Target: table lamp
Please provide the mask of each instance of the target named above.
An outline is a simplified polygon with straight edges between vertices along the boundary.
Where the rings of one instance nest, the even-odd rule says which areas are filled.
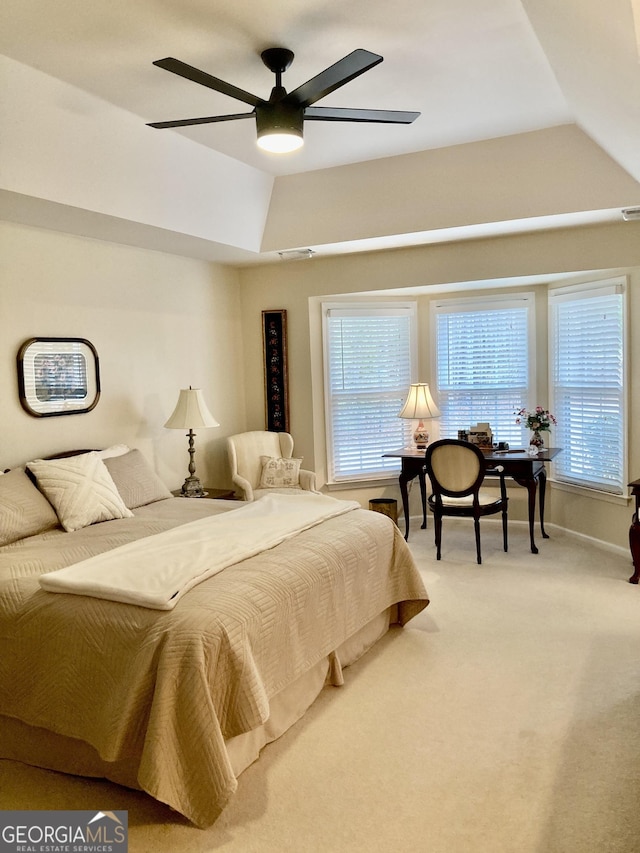
[[[206,497],[207,493],[203,488],[199,479],[195,476],[194,445],[195,434],[193,429],[218,427],[220,425],[211,414],[206,404],[201,390],[190,388],[182,389],[179,394],[179,398],[174,411],[165,424],[165,428],[176,429],[188,429],[189,445],[188,449],[190,460],[188,468],[189,474],[182,487],[181,492],[182,497]]]
[[[418,420],[419,422],[413,436],[417,449],[425,449],[429,439],[428,432],[423,422],[426,419],[440,417],[441,413],[434,400],[427,383],[411,383],[407,398],[402,409],[397,415],[402,418]]]

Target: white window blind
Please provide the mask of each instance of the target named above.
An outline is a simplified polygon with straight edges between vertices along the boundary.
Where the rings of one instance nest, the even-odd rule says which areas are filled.
[[[517,411],[529,405],[534,365],[534,294],[522,294],[512,299],[479,298],[472,300],[444,300],[433,305],[437,400],[442,413],[440,432],[442,437],[457,437],[457,432],[479,422],[489,422],[495,440],[506,441],[515,446],[521,446],[526,438],[521,427],[515,423]]]
[[[558,424],[555,430],[556,444],[563,449],[554,461],[554,476],[558,480],[621,495],[626,484],[625,343],[625,305],[624,284],[620,281],[584,289],[561,289],[550,292],[550,340],[551,402]]]
[[[399,460],[382,457],[383,452],[401,448],[410,442],[413,423],[398,417],[412,380],[415,348],[414,338],[415,306],[411,305],[350,308],[323,306],[324,329],[327,448],[329,483],[397,476]]]

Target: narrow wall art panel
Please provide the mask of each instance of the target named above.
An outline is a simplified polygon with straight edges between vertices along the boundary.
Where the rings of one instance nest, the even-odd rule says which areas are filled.
[[[280,432],[289,432],[288,370],[287,359],[287,310],[271,310],[262,312],[264,367],[266,430]]]

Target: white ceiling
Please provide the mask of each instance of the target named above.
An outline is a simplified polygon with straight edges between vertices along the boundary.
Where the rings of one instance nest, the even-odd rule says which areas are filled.
[[[258,151],[253,119],[156,133],[178,133],[272,174],[286,174],[522,132],[573,121],[573,116],[519,0],[397,0],[393,4],[376,0],[271,0],[267,3],[256,0],[114,0],[108,2],[20,0],[3,0],[0,53],[65,81],[139,115],[142,122],[249,111],[251,107],[151,65],[153,61],[170,55],[267,99],[275,78],[260,60],[260,52],[268,46],[288,46],[297,56],[282,80],[289,91],[358,47],[381,54],[385,61],[324,99],[321,105],[421,111],[421,117],[411,126],[394,126],[309,122],[305,127],[305,145],[300,153],[283,157]],[[53,14],[41,14],[46,4]]]
[[[421,111],[413,126],[307,122],[303,150],[291,155],[269,155],[256,148],[254,120],[227,122],[177,130],[148,130],[160,134],[179,134],[274,176],[280,176],[499,137],[575,122],[633,177],[640,182],[640,69],[636,26],[639,0],[454,0],[272,0],[35,0],[3,0],[0,10],[0,53],[138,115],[141,122],[248,111],[246,105],[153,66],[153,60],[171,55],[266,99],[274,79],[260,60],[260,52],[268,46],[288,46],[297,56],[282,82],[289,91],[358,47],[382,54],[385,61],[322,100],[321,105]]]

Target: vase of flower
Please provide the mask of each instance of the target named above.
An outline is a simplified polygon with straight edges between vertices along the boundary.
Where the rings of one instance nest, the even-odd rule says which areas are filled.
[[[552,425],[556,425],[556,418],[547,410],[538,405],[533,411],[529,411],[522,409],[516,412],[516,423],[525,426],[532,431],[532,435],[530,439],[530,448],[535,448],[536,452],[544,447],[544,443],[543,432],[549,432]]]
[[[543,448],[544,444],[544,440],[540,431],[541,430],[534,430],[530,440],[530,446],[533,446],[539,449]]]

